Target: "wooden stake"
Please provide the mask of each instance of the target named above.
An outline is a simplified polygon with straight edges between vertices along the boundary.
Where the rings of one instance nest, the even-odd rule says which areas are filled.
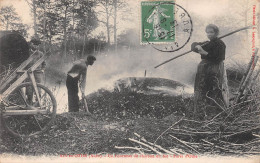
[[[247,85],[248,87],[249,79],[250,79],[253,72],[258,59],[258,56],[256,56],[258,52],[258,48],[256,48],[256,50],[253,56],[251,57],[254,59],[250,59],[253,60],[252,62],[252,64],[250,60],[250,62],[249,64],[251,64],[249,71],[248,71],[246,76],[243,82],[243,79],[240,84],[242,86],[240,86],[238,94],[235,100],[235,103],[239,103],[240,101],[240,99],[246,87]],[[254,56],[256,57],[253,57]]]
[[[254,77],[251,82],[249,86],[245,91],[243,100],[241,101],[245,101],[248,93],[252,88],[254,84],[255,85],[256,84],[256,80],[258,77],[260,73],[260,69],[259,69]]]
[[[246,77],[247,77],[247,73],[248,74],[250,69],[252,66],[253,61],[255,57],[255,55],[253,55],[252,54],[251,59],[248,64],[245,72],[244,73],[239,86],[239,93],[241,90],[241,88],[244,82]]]

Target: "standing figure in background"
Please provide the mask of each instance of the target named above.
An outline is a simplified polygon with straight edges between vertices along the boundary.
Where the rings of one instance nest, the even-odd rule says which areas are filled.
[[[27,69],[34,65],[44,54],[44,53],[39,50],[39,45],[40,47],[41,41],[38,39],[33,37],[29,43],[30,51],[30,55],[33,55],[33,59],[30,63],[26,68]],[[44,81],[44,72],[46,68],[46,63],[44,60],[41,65],[36,68],[33,72],[35,79],[36,83],[41,83],[41,85]],[[26,94],[28,99],[28,103],[31,104],[33,103],[33,89],[30,85],[26,90]],[[41,89],[39,89],[39,94],[41,94]],[[29,79],[26,81],[30,81]]]
[[[194,42],[191,46],[192,51],[200,54],[202,59],[198,66],[196,75],[195,79],[194,92],[194,104],[195,102],[194,110],[194,114],[198,113],[197,109],[201,109],[206,106],[215,106],[223,108],[227,107],[229,104],[228,91],[226,71],[224,65],[225,56],[225,52],[226,46],[222,40],[218,39],[219,29],[216,25],[210,24],[206,28],[207,37],[210,41],[200,43]],[[206,43],[206,45],[202,45]]]
[[[39,45],[40,47],[41,41],[39,39],[33,38],[32,38],[29,44],[30,47],[31,55],[34,55],[34,58],[32,63],[34,63],[40,59],[38,58],[40,58],[44,55],[42,51],[39,50]],[[41,65],[34,70],[34,74],[36,82],[39,83],[43,83],[44,79],[44,73],[46,66],[46,62],[44,61]],[[30,66],[32,66],[31,64]]]
[[[82,59],[78,60],[74,62],[72,67],[68,72],[66,82],[66,84],[68,92],[68,104],[69,112],[78,112],[79,110],[79,105],[78,86],[78,82],[79,84],[82,95],[82,98],[85,98],[85,93],[86,81],[87,71],[88,65],[93,65],[93,64],[96,59],[95,57],[90,55],[91,56],[88,56],[86,60]],[[89,112],[88,109],[87,112]]]

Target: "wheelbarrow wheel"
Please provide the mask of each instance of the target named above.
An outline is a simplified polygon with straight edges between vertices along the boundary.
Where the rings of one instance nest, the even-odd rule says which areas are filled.
[[[56,101],[52,93],[48,88],[41,84],[37,84],[38,94],[39,92],[39,98],[37,98],[36,93],[33,87],[33,83],[22,83],[13,90],[5,99],[7,105],[3,111],[1,120],[3,125],[8,132],[17,137],[33,136],[44,132],[49,129],[50,126],[55,119],[57,106]]]

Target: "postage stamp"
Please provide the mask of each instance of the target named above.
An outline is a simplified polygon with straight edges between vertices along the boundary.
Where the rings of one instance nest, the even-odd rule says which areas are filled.
[[[150,44],[154,48],[160,51],[165,52],[173,52],[178,50],[184,47],[189,41],[191,37],[193,29],[192,21],[190,16],[184,8],[177,4],[173,1],[168,1],[162,0],[160,1],[141,1],[141,17],[140,21],[141,26],[140,35],[142,45]]]
[[[141,2],[141,8],[142,20],[141,18],[143,24],[142,25],[144,29],[142,34],[142,42],[152,42],[156,43],[161,42],[174,42],[175,40],[175,32],[174,27],[170,24],[173,24],[174,20],[174,5],[170,3],[163,3],[163,1],[148,1],[144,2]]]

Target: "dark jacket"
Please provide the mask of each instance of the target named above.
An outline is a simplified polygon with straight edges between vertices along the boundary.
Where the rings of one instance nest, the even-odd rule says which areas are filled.
[[[192,43],[191,47],[192,51],[197,52],[198,54],[198,50],[194,46],[201,45],[203,49],[207,52],[208,52],[208,55],[204,56],[205,55],[201,55],[201,59],[205,59],[214,63],[218,63],[224,60],[225,60],[225,51],[226,47],[225,43],[221,40],[217,38],[214,39],[210,41],[202,42],[196,42]],[[204,44],[206,45],[203,45]]]

